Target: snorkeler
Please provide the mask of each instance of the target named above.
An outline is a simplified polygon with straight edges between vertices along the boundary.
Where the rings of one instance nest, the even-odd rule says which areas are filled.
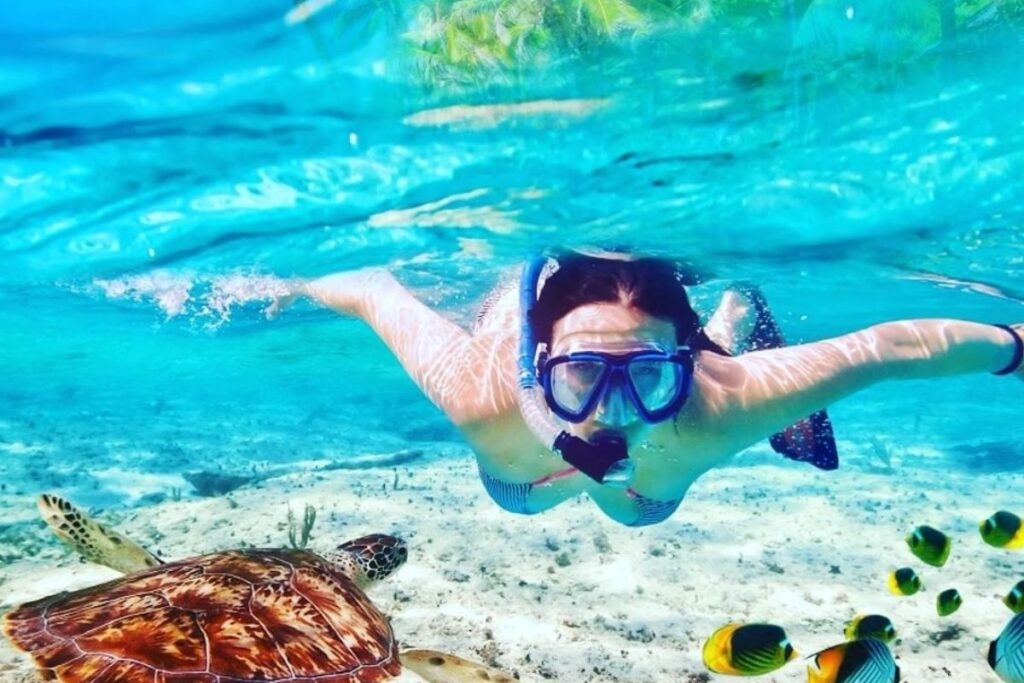
[[[1023,378],[1024,324],[1005,326],[946,319],[922,319],[883,323],[831,339],[786,348],[757,291],[742,287],[731,289],[704,325],[687,299],[687,276],[670,260],[573,253],[538,259],[523,269],[519,287],[500,288],[490,299],[473,331],[468,332],[419,301],[383,268],[344,272],[298,283],[267,311],[271,316],[300,295],[365,321],[384,341],[419,387],[456,425],[475,452],[484,488],[503,509],[522,514],[541,513],[585,491],[608,516],[623,524],[637,526],[659,522],[671,515],[698,476],[767,436],[778,451],[830,470],[837,463],[826,406],[882,380],[937,377],[969,373],[1015,374]]]

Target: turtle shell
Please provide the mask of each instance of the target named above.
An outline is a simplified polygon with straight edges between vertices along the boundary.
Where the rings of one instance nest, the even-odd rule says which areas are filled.
[[[397,676],[401,669],[396,643],[388,620],[344,573],[319,556],[301,550],[251,550],[221,552],[155,567],[84,590],[59,594],[20,606],[6,615],[3,628],[14,645],[32,654],[42,680],[69,683],[238,683],[255,681],[285,683],[372,683]]]

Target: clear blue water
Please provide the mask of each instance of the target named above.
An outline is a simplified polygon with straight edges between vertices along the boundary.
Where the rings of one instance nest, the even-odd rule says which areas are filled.
[[[726,620],[755,619],[783,623],[805,654],[838,638],[842,621],[856,609],[892,613],[905,640],[894,649],[914,681],[948,666],[950,680],[995,680],[980,658],[1008,615],[994,599],[1022,576],[1019,558],[979,551],[974,525],[993,506],[1015,506],[1024,472],[1019,380],[983,376],[882,384],[830,407],[843,468],[830,476],[782,460],[761,443],[697,483],[672,521],[643,531],[612,524],[585,500],[533,519],[498,512],[474,479],[468,447],[363,324],[302,303],[270,321],[263,314],[283,278],[384,265],[427,302],[466,325],[501,272],[549,246],[612,245],[686,260],[722,282],[741,278],[761,285],[790,342],[819,339],[894,318],[953,317],[992,322],[1024,322],[1024,84],[1019,73],[1024,34],[1017,0],[957,0],[958,36],[907,42],[908,8],[937,7],[929,0],[779,0],[807,14],[722,32],[711,25],[633,40],[521,73],[517,81],[431,88],[412,69],[397,26],[342,13],[374,0],[340,0],[305,27],[285,24],[289,0],[238,3],[39,0],[6,4],[0,15],[0,607],[103,575],[79,566],[44,533],[31,502],[35,493],[58,491],[171,558],[223,547],[226,538],[284,544],[284,508],[308,500],[320,508],[317,543],[371,524],[410,536],[418,553],[404,577],[375,596],[408,642],[483,657],[484,635],[500,666],[559,680],[698,680],[700,641]],[[955,622],[937,622],[930,604],[884,596],[882,572],[908,561],[901,535],[923,521],[957,534],[958,550],[948,573],[969,600]],[[442,461],[446,478],[437,497],[409,465],[398,496],[387,472],[336,474],[355,493],[339,499],[313,486],[336,473],[309,471],[350,457],[413,452]],[[301,472],[238,496],[240,509],[198,498],[183,475],[203,470],[241,476]],[[476,542],[501,536],[509,539],[486,557]],[[0,679],[14,655],[0,642]],[[713,301],[715,284],[693,293],[702,304]],[[186,505],[158,505],[180,488]],[[779,675],[796,681],[802,661]]]
[[[962,33],[958,50],[934,48],[894,66],[854,59],[833,79],[800,78],[787,44],[732,44],[712,64],[707,34],[634,42],[610,56],[569,62],[511,85],[455,90],[424,87],[398,58],[394,30],[332,29],[327,57],[304,28],[285,25],[286,2],[105,2],[102,11],[56,0],[6,7],[0,22],[0,455],[0,477],[21,494],[62,486],[91,503],[134,502],[141,493],[164,493],[173,475],[188,470],[286,467],[358,453],[460,447],[457,436],[363,325],[304,305],[271,322],[262,316],[278,277],[309,276],[369,265],[387,265],[425,300],[467,323],[498,272],[551,245],[607,244],[686,259],[721,278],[753,279],[763,287],[791,341],[819,339],[887,319],[942,316],[991,321],[1024,321],[1024,86],[1019,76],[1020,32],[1001,20]],[[839,440],[860,443],[870,434],[894,448],[927,441],[965,467],[1020,462],[1018,385],[979,377],[874,388],[833,409]],[[518,114],[489,123],[478,116],[438,125],[423,125],[424,110],[534,101],[577,101],[577,113]],[[875,44],[859,19],[872,5],[850,0],[857,12],[831,38]],[[141,483],[127,488],[108,472],[115,465],[122,478],[133,472]]]

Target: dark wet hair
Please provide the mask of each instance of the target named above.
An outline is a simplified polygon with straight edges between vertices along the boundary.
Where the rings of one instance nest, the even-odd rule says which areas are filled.
[[[699,317],[690,304],[684,285],[697,283],[700,279],[670,260],[650,257],[627,260],[603,258],[571,252],[558,256],[558,270],[544,282],[530,320],[538,343],[546,343],[550,347],[555,323],[571,311],[586,304],[623,301],[654,317],[672,322],[675,328],[677,344],[689,343],[694,350],[707,350],[723,355],[730,355],[705,335]]]

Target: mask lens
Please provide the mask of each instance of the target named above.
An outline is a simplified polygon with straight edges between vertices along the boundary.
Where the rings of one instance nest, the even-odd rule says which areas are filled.
[[[550,371],[551,395],[554,401],[564,410],[573,414],[580,414],[584,410],[594,393],[600,386],[607,369],[606,363],[593,360],[570,360],[553,366]]]
[[[681,379],[682,369],[678,363],[662,360],[650,360],[636,359],[628,364],[627,372],[639,399],[646,411],[654,413],[664,409],[670,405],[677,397],[682,385]]]

